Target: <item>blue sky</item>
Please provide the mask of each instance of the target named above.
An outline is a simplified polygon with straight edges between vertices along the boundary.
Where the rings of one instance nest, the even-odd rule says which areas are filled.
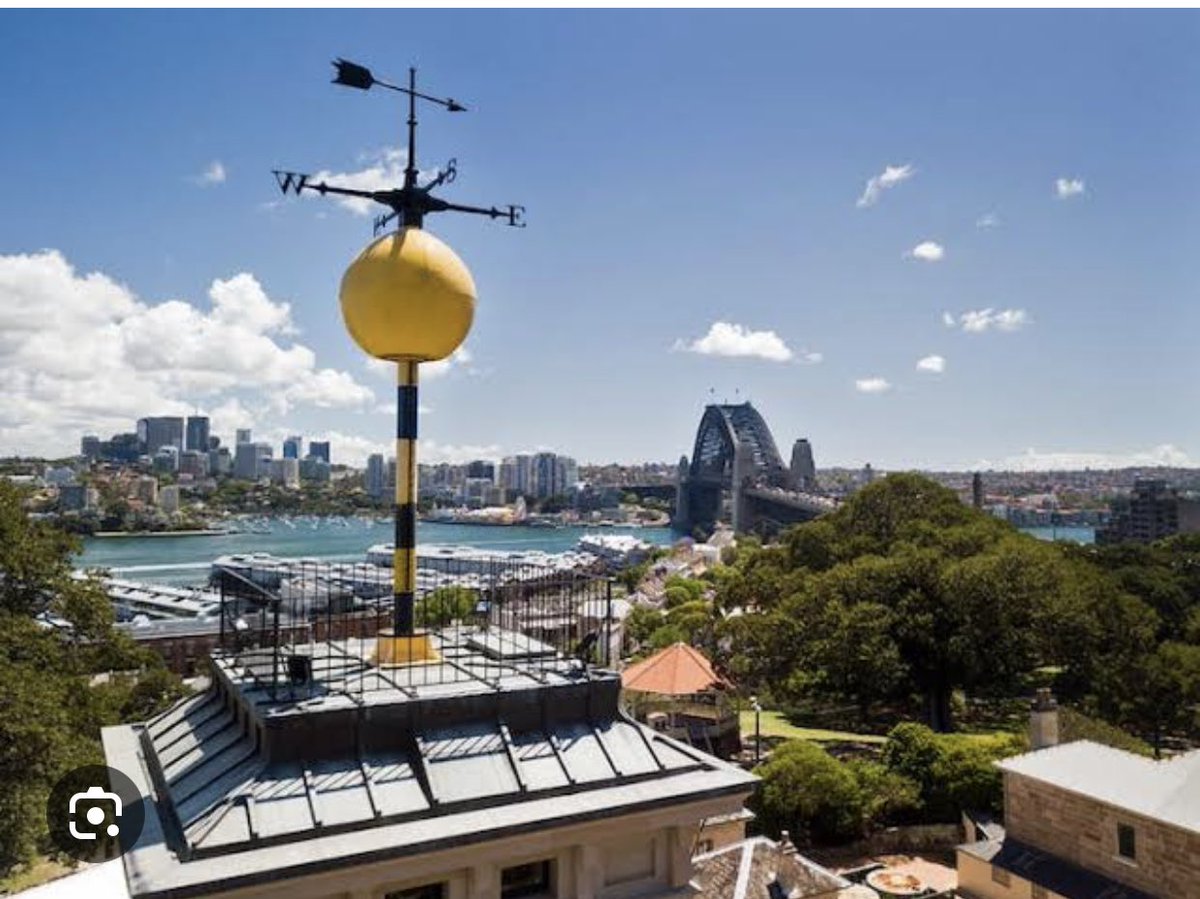
[[[433,216],[426,223],[472,267],[481,296],[467,354],[425,381],[421,427],[426,459],[552,448],[587,461],[670,460],[688,451],[705,401],[750,398],[766,416],[785,455],[794,437],[810,437],[820,463],[904,468],[1196,460],[1200,258],[1199,19],[1195,13],[1053,12],[379,12],[0,13],[0,73],[6,122],[0,160],[6,179],[0,237],[0,452],[72,452],[83,429],[107,433],[141,413],[211,410],[221,433],[251,422],[262,436],[331,435],[346,462],[390,441],[390,380],[370,370],[342,327],[335,294],[342,270],[371,236],[370,219],[323,199],[279,201],[271,168],[354,173],[402,165],[399,98],[331,86],[329,59],[343,55],[399,79],[413,62],[426,88],[469,104],[465,116],[425,110],[419,151],[423,168],[458,157],[459,179],[442,193],[462,203],[524,203],[530,227],[518,231],[469,217]]]

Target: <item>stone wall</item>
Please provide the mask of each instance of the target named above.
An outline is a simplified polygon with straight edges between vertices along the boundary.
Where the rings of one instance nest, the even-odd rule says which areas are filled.
[[[1005,773],[1005,828],[1009,836],[1092,871],[1152,894],[1182,899],[1200,899],[1200,835],[1111,807],[1092,799],[1014,773]],[[1117,852],[1117,823],[1132,825],[1135,831],[1136,861],[1124,860]]]

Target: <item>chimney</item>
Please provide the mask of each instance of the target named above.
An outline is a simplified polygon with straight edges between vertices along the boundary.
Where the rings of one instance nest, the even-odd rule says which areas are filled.
[[[1038,688],[1030,710],[1030,743],[1033,751],[1057,745],[1059,741],[1059,725],[1058,706],[1050,688]]]

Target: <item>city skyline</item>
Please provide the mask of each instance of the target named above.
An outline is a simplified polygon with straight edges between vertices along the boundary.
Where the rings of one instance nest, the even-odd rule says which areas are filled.
[[[388,12],[348,14],[7,14],[0,73],[17,86],[12,116],[27,127],[0,150],[12,183],[0,238],[0,454],[71,455],[84,432],[107,436],[140,416],[209,414],[214,434],[247,427],[276,447],[292,434],[331,441],[340,460],[360,467],[371,452],[388,452],[393,424],[388,365],[362,364],[339,322],[336,278],[370,236],[370,218],[357,209],[281,198],[269,175],[274,166],[342,174],[375,186],[403,168],[397,105],[329,86],[328,59],[345,54],[393,75],[415,61],[424,82],[469,104],[467,116],[423,116],[422,168],[459,158],[460,179],[447,196],[525,203],[530,227],[520,233],[479,222],[430,221],[473,268],[480,288],[479,319],[464,352],[422,370],[421,461],[492,459],[549,448],[587,462],[668,461],[688,453],[705,403],[750,399],[769,422],[780,449],[809,438],[818,466],[947,469],[1197,464],[1200,426],[1183,416],[1197,372],[1188,339],[1199,323],[1194,303],[1197,189],[1187,176],[1198,138],[1196,100],[1184,89],[1200,69],[1189,48],[1200,21],[1195,14],[1070,13],[476,14]],[[109,52],[145,61],[148,80],[96,61]]]

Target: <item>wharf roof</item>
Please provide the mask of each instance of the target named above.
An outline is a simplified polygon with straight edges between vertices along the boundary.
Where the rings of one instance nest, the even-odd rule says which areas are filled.
[[[286,655],[309,654],[313,671],[311,682],[298,688],[276,681],[262,652],[214,656],[212,690],[181,702],[142,727],[107,728],[103,734],[108,764],[129,774],[147,798],[147,822],[139,843],[124,856],[131,895],[180,897],[230,889],[263,881],[504,837],[517,833],[726,796],[745,796],[756,782],[752,775],[631,721],[618,710],[619,677],[557,656],[550,647],[522,635],[495,629],[440,638],[441,662],[381,670],[367,660],[369,646],[354,640],[286,647]]]
[[[998,765],[1003,771],[1031,778],[1142,816],[1194,832],[1200,832],[1200,750],[1161,760],[1156,760],[1089,741],[1078,741],[1046,748],[1000,761]]]
[[[622,675],[622,684],[626,690],[673,696],[685,696],[725,687],[726,683],[715,672],[706,656],[699,650],[685,643],[679,642],[654,655],[625,669]]]

